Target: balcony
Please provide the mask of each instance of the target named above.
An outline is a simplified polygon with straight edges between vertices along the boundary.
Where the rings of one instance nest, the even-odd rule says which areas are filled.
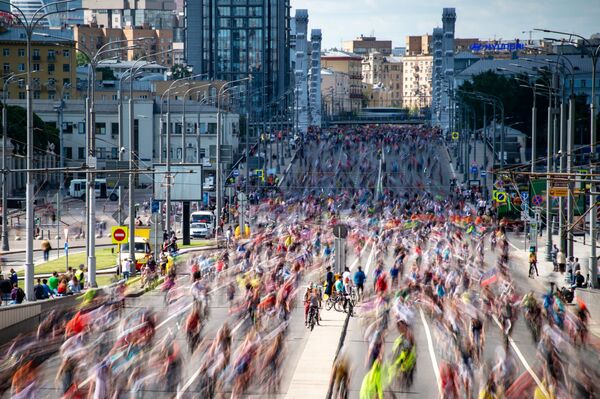
[[[50,62],[55,62],[56,60],[56,56],[54,55],[48,55],[47,57],[47,61]]]
[[[40,55],[33,55],[32,58],[33,61],[40,61],[41,59]]]

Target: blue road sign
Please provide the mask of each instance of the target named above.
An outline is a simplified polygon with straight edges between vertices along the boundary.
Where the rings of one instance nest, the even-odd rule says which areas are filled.
[[[477,166],[471,166],[471,173],[476,174],[478,170]]]
[[[528,192],[521,192],[520,195],[522,201],[525,202],[528,200],[529,196]]]
[[[152,212],[152,214],[158,213],[160,209],[160,202],[156,200],[152,200],[151,208]]]
[[[487,176],[487,172],[486,170],[482,170],[480,173],[481,178],[482,177],[486,177]]]
[[[206,207],[209,203],[209,194],[206,192],[204,192],[203,195],[203,202]]]
[[[66,255],[68,252],[69,247],[68,242],[65,242],[64,245],[64,249]]]
[[[238,177],[240,175],[240,171],[238,169],[234,169],[232,172],[232,174],[234,177]]]

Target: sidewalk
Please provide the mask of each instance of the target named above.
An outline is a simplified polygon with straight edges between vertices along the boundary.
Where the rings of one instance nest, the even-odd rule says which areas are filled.
[[[321,313],[322,320],[320,326],[315,326],[314,330],[310,333],[303,351],[294,371],[290,385],[285,399],[325,398],[328,391],[331,371],[340,338],[340,336],[346,317],[346,313],[338,312],[334,310],[326,311],[322,308]]]

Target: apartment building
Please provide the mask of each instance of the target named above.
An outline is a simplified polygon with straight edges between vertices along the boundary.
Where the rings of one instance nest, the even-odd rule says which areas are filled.
[[[31,49],[32,87],[32,99],[56,99],[61,97],[70,98],[75,96],[76,92],[73,88],[76,81],[76,57],[72,32],[50,29],[37,29],[38,35],[34,34]],[[0,51],[3,77],[13,74],[23,74],[22,78],[14,80],[8,87],[8,99],[26,99],[25,80],[25,74],[27,70],[26,43],[26,34],[24,29],[19,27],[13,27],[0,33]]]
[[[322,68],[329,69],[347,74],[349,78],[349,82],[350,112],[358,112],[362,107],[362,57],[356,54],[340,51],[329,51],[321,55],[321,64]],[[321,93],[324,93],[323,88]]]

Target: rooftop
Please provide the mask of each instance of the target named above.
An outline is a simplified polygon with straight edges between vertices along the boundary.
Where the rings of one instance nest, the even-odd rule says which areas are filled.
[[[48,42],[49,44],[53,43],[73,41],[73,34],[72,30],[66,29],[36,28],[35,32],[32,38],[32,41],[38,43],[43,43]],[[0,32],[0,41],[23,41],[25,44],[27,36],[25,29],[20,27],[12,27],[4,32]]]

